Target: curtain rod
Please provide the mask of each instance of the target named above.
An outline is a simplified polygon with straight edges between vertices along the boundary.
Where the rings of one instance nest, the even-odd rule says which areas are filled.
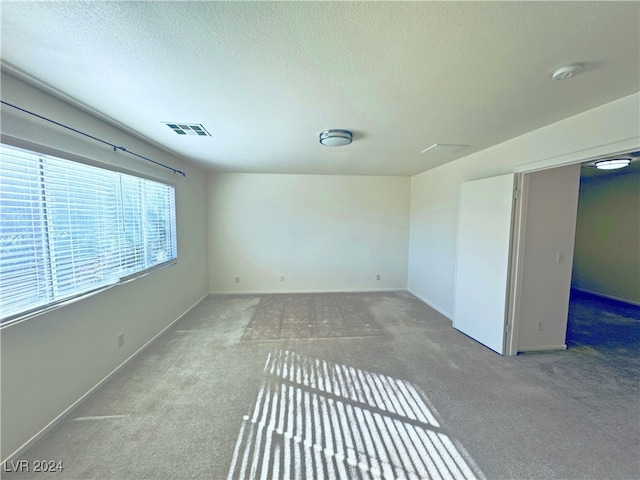
[[[181,174],[184,178],[187,174],[183,171],[172,167],[135,153],[122,146],[118,146],[104,140],[98,138],[76,129],[43,116],[35,113],[2,100],[0,100],[0,103],[49,122],[99,142],[107,145],[113,148],[114,152],[120,150],[127,153],[154,164],[170,170],[174,173]]]

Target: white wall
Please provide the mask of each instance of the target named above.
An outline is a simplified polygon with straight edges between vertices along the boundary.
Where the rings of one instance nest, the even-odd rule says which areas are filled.
[[[462,182],[530,168],[564,164],[614,152],[640,147],[640,94],[637,93],[556,123],[453,162],[422,173],[411,178],[411,201],[408,287],[411,292],[451,319],[453,309],[454,279],[459,186]]]
[[[211,174],[208,184],[209,271],[211,292],[283,292],[406,289],[409,216],[409,178],[311,175]],[[234,282],[238,275],[240,283]]]
[[[525,175],[525,203],[526,213],[522,251],[522,264],[520,280],[519,310],[517,324],[517,351],[560,349],[565,348],[571,277],[580,176],[580,163],[561,167],[534,172]]]
[[[114,164],[175,184],[176,189],[178,260],[176,265],[157,271],[128,283],[2,329],[1,336],[2,445],[1,460],[5,460],[89,391],[135,352],[185,312],[208,292],[206,261],[207,256],[206,233],[205,182],[201,171],[89,116],[3,73],[1,87],[2,99],[109,141],[138,153],[187,171],[185,178],[84,138],[3,106],[1,124],[3,139],[9,136],[110,164]],[[117,348],[117,334],[125,332],[125,346]]]
[[[640,305],[640,174],[614,175],[583,178],[580,188],[574,264],[572,286],[580,289]]]

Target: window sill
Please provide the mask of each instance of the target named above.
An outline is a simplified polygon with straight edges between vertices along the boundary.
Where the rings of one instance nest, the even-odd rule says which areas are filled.
[[[0,327],[0,331],[23,322],[58,309],[86,299],[103,292],[126,284],[155,272],[174,265],[177,263],[177,259],[173,259],[140,272],[130,275],[110,284],[101,286],[95,289],[89,290],[71,297],[63,299],[29,311],[10,316],[2,320]]]

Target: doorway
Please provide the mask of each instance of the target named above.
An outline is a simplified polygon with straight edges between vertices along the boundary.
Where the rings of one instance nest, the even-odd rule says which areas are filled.
[[[571,329],[587,321],[580,318],[581,306],[569,312],[570,300],[583,301],[584,297],[573,292],[578,289],[587,294],[598,293],[616,299],[636,300],[638,307],[630,306],[640,310],[640,155],[636,152],[627,155],[632,159],[630,170],[615,175],[618,183],[628,185],[623,196],[620,188],[605,187],[606,197],[603,193],[593,194],[594,160],[522,174],[523,199],[520,209],[522,221],[513,228],[520,234],[514,245],[511,313],[514,324],[514,342],[516,346],[512,353],[566,348],[570,341],[579,341],[577,330],[567,331],[568,319],[574,319]],[[596,261],[586,261],[596,248]],[[600,209],[600,215],[594,215],[594,208]],[[602,298],[598,308],[607,305]]]
[[[571,293],[568,322],[567,341],[568,348],[588,348],[603,352],[614,349],[631,353],[640,349],[640,162],[634,159],[628,167],[617,170],[597,170],[592,161],[582,165],[579,196]],[[632,159],[639,156],[633,153],[625,156]]]

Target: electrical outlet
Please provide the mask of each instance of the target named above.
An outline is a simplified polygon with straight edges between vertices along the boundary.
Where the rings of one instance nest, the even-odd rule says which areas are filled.
[[[237,276],[235,278],[235,283],[240,283],[240,278],[241,277]]]
[[[117,337],[117,342],[118,348],[120,348],[124,346],[124,333],[120,333]]]
[[[538,331],[542,331],[543,329],[543,320],[539,320],[537,324],[537,329]]]
[[[377,274],[376,276],[376,280],[379,281],[381,277],[380,274]]]
[[[284,282],[285,280],[285,276],[280,276],[280,282]]]

